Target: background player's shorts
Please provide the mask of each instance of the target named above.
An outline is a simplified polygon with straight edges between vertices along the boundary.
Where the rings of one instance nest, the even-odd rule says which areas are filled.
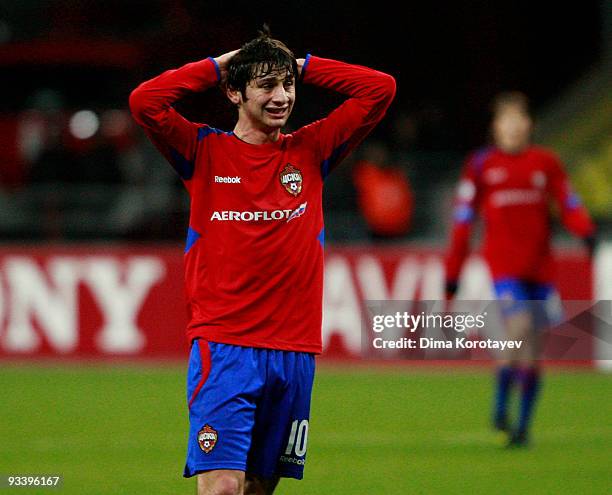
[[[276,476],[302,479],[308,435],[310,402],[314,375],[314,355],[306,353],[245,347],[209,342],[197,338],[192,344],[187,381],[187,395],[189,406],[190,429],[184,477],[189,477],[203,471],[222,469],[242,470],[268,479]]]
[[[530,311],[532,315],[535,328],[542,329],[560,323],[563,317],[563,311],[559,295],[553,284],[536,283],[514,278],[505,278],[494,281],[494,287],[497,299],[501,301],[502,316],[508,317],[519,312]]]

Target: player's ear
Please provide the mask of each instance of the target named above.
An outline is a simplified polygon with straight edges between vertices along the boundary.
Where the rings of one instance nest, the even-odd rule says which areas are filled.
[[[233,105],[238,105],[242,103],[242,94],[240,90],[232,88],[228,86],[225,90],[227,96]]]

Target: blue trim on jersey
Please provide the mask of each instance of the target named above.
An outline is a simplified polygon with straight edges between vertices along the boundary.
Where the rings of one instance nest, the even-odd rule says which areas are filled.
[[[307,54],[305,58],[304,64],[303,64],[300,76],[300,80],[302,80],[303,79],[308,65],[310,61],[311,55],[312,54]]]
[[[565,204],[568,209],[572,210],[577,208],[581,206],[581,201],[577,194],[575,193],[571,193],[566,199]]]
[[[216,72],[218,81],[222,80],[221,79],[221,74],[219,66],[216,60],[212,57],[208,57],[207,59],[212,61],[215,67]]]
[[[198,130],[197,141],[200,141],[211,134],[217,134],[215,135],[224,134],[229,135],[233,134],[233,130],[232,132],[228,132],[217,129],[216,128],[205,125],[206,126],[199,127]]]
[[[189,227],[187,233],[186,245],[185,248],[184,253],[187,254],[191,248],[195,243],[201,236],[202,235],[193,229],[194,228]]]
[[[185,180],[190,180],[193,176],[195,166],[194,162],[188,160],[175,149],[170,146],[169,150],[171,157],[172,163],[174,168],[180,177]]]
[[[325,228],[323,227],[317,237],[317,239],[320,243],[323,248],[324,248],[325,244]]]
[[[332,151],[331,155],[326,159],[322,163],[320,169],[322,178],[325,179],[329,174],[333,165],[334,165],[338,162],[340,157],[346,150],[348,146],[348,140],[347,140]]]
[[[472,162],[476,172],[479,173],[481,172],[485,162],[492,152],[493,152],[494,148],[490,147],[485,147],[487,148],[482,148],[476,151],[473,157]]]
[[[455,208],[453,218],[456,223],[467,223],[471,222],[474,218],[475,214],[474,209],[470,206],[463,204],[464,205],[459,205]]]

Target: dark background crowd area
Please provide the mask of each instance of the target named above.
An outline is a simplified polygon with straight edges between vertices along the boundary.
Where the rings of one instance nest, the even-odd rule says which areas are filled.
[[[383,123],[329,180],[326,189],[326,233],[332,240],[360,241],[385,239],[439,241],[446,236],[452,190],[467,151],[488,142],[489,101],[499,90],[520,89],[530,96],[536,117],[560,105],[570,88],[596,68],[609,67],[611,7],[604,1],[585,1],[580,3],[511,1],[376,2],[361,6],[347,2],[243,2],[159,0],[106,1],[7,0],[0,2],[0,64],[5,91],[0,106],[0,235],[7,241],[123,240],[172,241],[185,237],[188,200],[178,179],[130,118],[127,103],[130,91],[145,79],[188,62],[228,52],[254,37],[264,23],[300,57],[310,53],[376,68],[393,75],[398,82],[398,94]],[[180,101],[179,108],[189,119],[231,130],[236,112],[218,89]],[[323,116],[342,100],[338,95],[301,85],[288,131]],[[604,200],[594,215],[605,230],[610,223]],[[598,161],[595,170],[608,175],[612,150]],[[390,200],[377,207],[376,191],[385,191]]]

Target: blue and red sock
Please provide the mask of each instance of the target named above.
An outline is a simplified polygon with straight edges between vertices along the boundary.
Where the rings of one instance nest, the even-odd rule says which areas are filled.
[[[496,393],[495,402],[495,407],[494,420],[495,424],[500,426],[506,423],[507,419],[507,412],[509,396],[513,385],[517,377],[517,369],[509,365],[501,366],[497,371]]]
[[[529,428],[533,414],[534,407],[538,394],[540,386],[540,381],[539,370],[535,366],[521,370],[520,379],[522,393],[521,398],[518,427],[517,431],[522,434],[526,434]]]

